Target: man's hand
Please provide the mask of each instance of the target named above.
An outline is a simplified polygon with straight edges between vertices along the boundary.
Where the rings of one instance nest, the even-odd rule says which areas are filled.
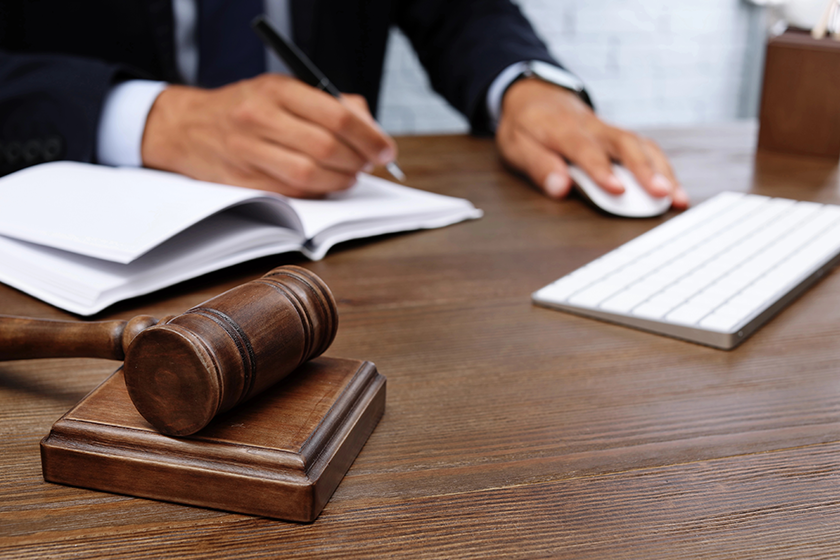
[[[340,100],[290,77],[271,73],[213,90],[171,85],[159,95],[148,116],[142,143],[143,166],[176,172],[199,179],[271,191],[294,197],[315,197],[352,186],[357,172],[369,170],[375,165],[388,163],[396,158],[396,144],[374,121],[363,98],[350,94]]]
[[[566,160],[576,164],[607,192],[618,194],[624,191],[621,183],[612,173],[611,160],[620,162],[633,173],[643,188],[656,197],[672,195],[674,208],[685,208],[688,204],[688,197],[680,186],[666,157],[654,142],[624,130],[610,126],[600,120],[584,102],[572,92],[537,79],[523,79],[514,83],[504,95],[501,119],[495,138],[502,156],[509,165],[525,173],[550,197],[559,199],[567,196],[572,184]]]

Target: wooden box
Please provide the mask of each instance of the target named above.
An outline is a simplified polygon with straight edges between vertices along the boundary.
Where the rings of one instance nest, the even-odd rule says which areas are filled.
[[[770,39],[767,46],[760,114],[759,149],[840,159],[840,41],[829,39],[814,40],[807,32],[789,31],[780,36]]]
[[[112,375],[55,424],[41,444],[42,469],[47,481],[99,490],[294,521],[312,522],[324,507],[383,414],[385,406],[385,380],[370,362],[322,357],[305,364],[265,393],[214,419],[211,424],[193,436],[178,438],[165,436],[154,430],[137,412],[127,394],[121,370]]]

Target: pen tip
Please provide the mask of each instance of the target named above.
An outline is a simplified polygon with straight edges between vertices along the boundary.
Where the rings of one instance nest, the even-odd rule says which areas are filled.
[[[400,182],[404,182],[406,178],[405,174],[403,172],[395,162],[391,162],[386,164],[386,168],[390,174]]]

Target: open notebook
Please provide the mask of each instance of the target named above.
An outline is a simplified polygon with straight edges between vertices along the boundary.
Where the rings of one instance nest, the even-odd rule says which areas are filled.
[[[322,200],[299,200],[261,191],[198,181],[168,173],[146,169],[114,168],[71,162],[55,162],[32,167],[0,179],[0,281],[74,313],[89,316],[118,301],[156,290],[205,273],[266,255],[297,251],[314,260],[321,259],[334,244],[347,240],[416,229],[440,227],[483,215],[468,201],[412,189],[361,173],[355,187]]]

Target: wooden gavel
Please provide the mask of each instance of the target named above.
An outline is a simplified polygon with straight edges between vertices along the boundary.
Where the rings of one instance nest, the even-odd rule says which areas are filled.
[[[322,354],[334,339],[339,324],[335,301],[327,285],[315,274],[297,266],[281,266],[255,280],[234,288],[179,315],[158,320],[148,316],[139,316],[127,321],[111,321],[90,323],[43,320],[0,316],[0,360],[60,357],[88,357],[124,360],[124,376],[129,395],[140,414],[155,428],[167,435],[180,436],[192,434],[204,427],[217,415],[254,396],[284,377],[305,362]]]

